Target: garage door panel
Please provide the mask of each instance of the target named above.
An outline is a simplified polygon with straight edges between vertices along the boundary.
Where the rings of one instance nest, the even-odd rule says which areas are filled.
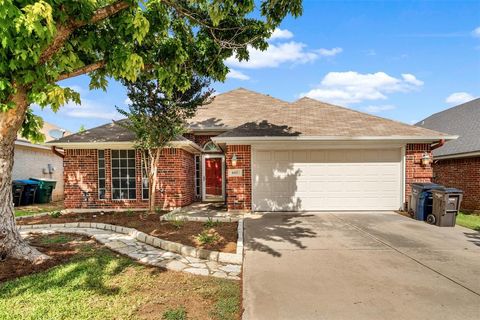
[[[400,206],[401,190],[401,154],[399,149],[383,149],[381,150],[304,150],[270,151],[254,151],[253,160],[253,192],[252,209],[258,211],[322,210],[387,210],[396,209]]]

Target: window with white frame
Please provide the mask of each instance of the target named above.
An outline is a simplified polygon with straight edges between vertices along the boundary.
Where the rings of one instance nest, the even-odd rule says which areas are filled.
[[[103,200],[104,198],[105,200],[106,188],[106,182],[105,161],[105,151],[103,150],[97,150],[98,170],[98,198]]]
[[[142,155],[141,167],[142,169],[142,199],[144,200],[148,200],[149,198],[149,190],[148,171],[147,169],[148,163],[146,167],[145,165],[148,160],[148,158],[147,156],[144,152]]]
[[[201,195],[201,168],[201,156],[199,155],[195,155],[195,193],[197,197],[200,197]]]
[[[204,149],[205,152],[219,152],[222,150],[212,141],[210,141],[205,144],[203,149]]]
[[[112,150],[111,155],[112,199],[115,200],[127,200],[136,199],[136,183],[135,150]]]

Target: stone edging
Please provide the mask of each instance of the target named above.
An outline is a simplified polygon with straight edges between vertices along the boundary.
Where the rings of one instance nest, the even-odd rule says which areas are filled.
[[[202,217],[176,214],[172,211],[161,216],[160,219],[162,221],[182,221],[203,222],[211,221],[216,222],[235,222],[239,221],[243,219],[242,217],[234,217],[230,216],[220,217]]]
[[[237,264],[241,265],[243,261],[243,220],[238,222],[238,231],[237,250],[235,254],[231,253],[226,253],[197,248],[166,240],[151,236],[145,233],[132,228],[125,227],[101,223],[89,223],[85,222],[57,224],[18,225],[20,230],[49,228],[91,228],[103,230],[110,230],[115,232],[129,235],[139,241],[160,249],[180,254],[180,255],[212,261],[231,264]]]

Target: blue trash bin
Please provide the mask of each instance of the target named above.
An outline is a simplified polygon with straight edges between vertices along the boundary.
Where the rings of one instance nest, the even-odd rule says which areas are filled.
[[[412,189],[412,194],[410,198],[409,207],[409,211],[413,213],[414,219],[422,221],[426,221],[427,215],[431,214],[433,201],[431,190],[438,189],[443,189],[444,187],[440,185],[433,183],[412,183],[411,187]]]
[[[35,197],[35,193],[36,193],[39,182],[33,180],[25,179],[23,180],[15,180],[14,182],[18,184],[23,184],[24,188],[21,196],[20,205],[30,205],[34,203]]]

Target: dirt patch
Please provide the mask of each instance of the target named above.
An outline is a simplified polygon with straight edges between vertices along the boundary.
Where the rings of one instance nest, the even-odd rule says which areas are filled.
[[[31,234],[27,239],[29,243],[43,253],[44,253],[52,258],[38,264],[33,264],[25,260],[23,260],[8,258],[0,263],[0,282],[43,271],[68,261],[86,245],[95,246],[99,245],[89,237],[78,235],[67,235],[57,234],[49,235]]]
[[[49,216],[41,216],[21,219],[16,222],[20,225],[64,223],[75,222],[84,222],[105,223],[133,228],[151,235],[167,240],[182,243],[182,244],[204,249],[232,253],[236,253],[237,229],[237,222],[225,223],[215,223],[214,226],[207,226],[202,222],[179,222],[159,221],[159,214],[151,214],[141,217],[139,212],[107,212],[102,214],[98,213],[75,213],[65,214],[57,218]],[[198,235],[205,230],[211,230],[212,228],[217,236],[213,242],[201,244],[198,240]]]

